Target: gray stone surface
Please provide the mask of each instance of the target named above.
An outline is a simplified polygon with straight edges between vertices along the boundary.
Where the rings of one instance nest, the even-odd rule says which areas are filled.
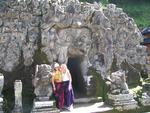
[[[44,64],[40,64],[42,65],[37,65],[36,67],[35,76],[34,74],[32,82],[34,87],[34,92],[36,96],[36,99],[39,100],[49,100],[49,96],[51,96],[52,92],[51,86],[50,83],[50,79],[51,77],[50,72],[52,71],[52,67],[50,65]]]
[[[150,83],[146,83],[144,84],[143,85],[143,92],[141,98],[139,98],[140,103],[144,106],[150,106]]]
[[[108,103],[113,106],[114,106],[114,108],[121,111],[125,110],[129,110],[138,108],[139,107],[137,101],[134,100],[133,95],[134,94],[122,94],[116,95],[108,94]]]
[[[138,108],[138,104],[137,101],[135,101],[133,94],[129,93],[128,85],[127,85],[126,81],[125,72],[121,70],[114,72],[109,76],[111,77],[107,77],[108,82],[110,82],[110,92],[108,92],[108,101],[107,99],[108,104],[112,105],[113,107],[114,105],[114,108],[121,111],[126,110],[134,109]]]
[[[49,112],[53,110],[53,104],[54,102],[49,100],[49,99],[52,94],[52,88],[50,84],[50,79],[51,77],[50,72],[52,72],[52,66],[50,65],[44,64],[40,64],[42,65],[37,65],[36,67],[35,74],[33,78],[33,80],[34,92],[36,96],[35,100],[34,98],[32,113],[40,113],[44,112],[45,113]]]
[[[66,63],[69,57],[82,56],[82,58],[85,63],[83,63],[82,68],[85,76],[88,66],[93,66],[102,76],[106,76],[109,69],[111,68],[114,57],[114,55],[117,59],[117,66],[120,67],[120,65],[125,59],[128,63],[133,64],[137,63],[140,64],[145,64],[146,60],[145,56],[147,56],[145,52],[146,48],[140,45],[142,38],[141,34],[136,25],[133,19],[127,16],[122,10],[123,9],[118,8],[113,4],[108,4],[108,6],[104,8],[100,5],[96,4],[85,3],[81,3],[77,0],[40,0],[42,1],[36,0],[32,1],[32,0],[26,1],[20,0],[20,3],[16,0],[13,1],[7,0],[4,5],[5,6],[0,8],[0,33],[1,37],[0,40],[0,69],[7,71],[11,71],[17,67],[21,60],[25,64],[23,65],[27,66],[31,65],[34,61],[34,56],[37,50],[41,52],[46,56],[48,63],[53,63],[51,62],[57,61],[60,63]]]
[[[111,74],[111,75],[106,78],[107,84],[108,84],[110,88],[110,92],[108,93],[115,94],[129,94],[129,89],[127,84],[126,81],[125,71],[120,70],[112,73]]]
[[[34,103],[34,108],[41,109],[39,108],[48,107],[46,108],[51,107],[52,107],[54,103],[53,101],[37,101],[35,102]]]

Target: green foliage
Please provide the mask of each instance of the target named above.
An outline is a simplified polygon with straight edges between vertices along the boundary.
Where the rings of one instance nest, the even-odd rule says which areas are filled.
[[[109,0],[109,3],[113,3],[117,5],[117,7],[123,8],[123,9],[128,15],[128,16],[132,17],[135,21],[138,27],[142,29],[145,27],[148,27],[146,26],[150,25],[150,14],[149,16],[150,12],[150,0],[137,0],[139,1],[133,0]]]
[[[101,0],[101,3],[104,5],[108,4],[108,0]]]
[[[36,50],[34,56],[34,60],[36,63],[36,64],[49,63],[47,56],[45,53],[40,51],[41,50]]]
[[[129,90],[131,91],[129,92],[133,93],[134,97],[137,98],[141,97],[142,91],[142,87],[140,86],[138,86]]]
[[[150,78],[148,78],[143,81],[145,83],[150,83]]]

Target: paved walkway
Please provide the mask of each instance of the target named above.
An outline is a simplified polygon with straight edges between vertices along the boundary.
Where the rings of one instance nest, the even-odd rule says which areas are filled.
[[[107,105],[103,105],[105,104],[102,102],[98,102],[96,103],[92,103],[80,104],[74,105],[74,108],[70,113],[98,113],[112,110],[113,108]],[[68,113],[70,112],[68,111],[63,111],[61,112],[59,113]]]

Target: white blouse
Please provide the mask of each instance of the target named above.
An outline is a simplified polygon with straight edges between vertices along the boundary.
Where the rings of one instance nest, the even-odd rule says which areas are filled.
[[[69,75],[66,75],[69,73],[65,72],[67,73],[62,73],[62,81],[69,81]]]

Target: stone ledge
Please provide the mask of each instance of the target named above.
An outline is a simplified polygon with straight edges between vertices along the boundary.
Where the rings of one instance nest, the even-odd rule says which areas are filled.
[[[127,110],[132,110],[140,107],[135,104],[130,104],[128,105],[124,105],[115,107],[115,109],[116,109],[120,111]]]
[[[41,109],[33,109],[31,113],[59,113],[59,110],[54,108],[45,108]]]
[[[110,104],[111,104],[115,106],[122,105],[135,105],[133,104],[137,105],[137,101],[136,101],[133,99],[131,100],[125,101],[127,100],[123,101],[117,101],[109,100]]]
[[[123,94],[115,95],[110,94],[108,95],[108,99],[110,99],[116,101],[126,100],[130,100],[133,99],[133,94]]]
[[[35,101],[34,104],[34,108],[36,109],[40,108],[38,109],[42,108],[46,108],[51,107],[54,105],[54,101]]]

